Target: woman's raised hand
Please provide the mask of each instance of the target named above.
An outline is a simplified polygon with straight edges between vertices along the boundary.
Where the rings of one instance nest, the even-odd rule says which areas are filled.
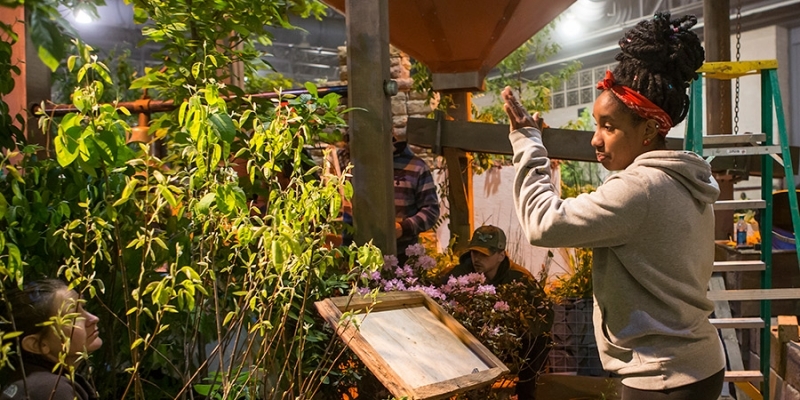
[[[525,127],[531,127],[535,128],[541,132],[546,125],[538,112],[531,116],[514,94],[511,88],[507,86],[502,92],[502,96],[504,101],[504,109],[509,118],[511,131],[513,131]]]

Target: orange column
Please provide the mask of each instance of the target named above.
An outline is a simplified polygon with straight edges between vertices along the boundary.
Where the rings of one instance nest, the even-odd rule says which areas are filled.
[[[20,68],[20,75],[12,75],[15,82],[14,88],[10,94],[3,97],[3,101],[7,103],[9,108],[9,114],[13,117],[18,114],[25,112],[27,99],[25,56],[25,50],[26,40],[24,20],[25,16],[24,11],[24,7],[17,7],[12,9],[4,8],[0,8],[3,10],[0,14],[0,22],[13,26],[13,30],[18,36],[18,41],[12,45],[12,55],[11,64]],[[9,38],[5,37],[2,39],[6,40]],[[15,120],[14,124],[19,124]]]
[[[449,226],[451,235],[457,237],[454,246],[454,252],[459,253],[467,249],[474,226],[471,155],[459,149],[451,148],[444,148],[444,155],[448,168],[448,174],[450,185],[449,195],[450,215],[450,222]],[[471,93],[465,91],[451,92],[455,109],[449,111],[455,121],[471,121]]]

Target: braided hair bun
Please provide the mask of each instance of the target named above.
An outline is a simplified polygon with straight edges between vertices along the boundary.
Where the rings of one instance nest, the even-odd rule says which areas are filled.
[[[617,83],[632,88],[663,109],[671,118],[675,125],[684,120],[689,110],[689,98],[686,91],[691,81],[697,78],[696,70],[704,63],[704,50],[697,35],[688,30],[697,23],[696,16],[689,15],[676,19],[670,19],[670,12],[658,13],[651,19],[640,22],[626,33],[619,43],[621,51],[615,58],[619,63],[613,71]]]

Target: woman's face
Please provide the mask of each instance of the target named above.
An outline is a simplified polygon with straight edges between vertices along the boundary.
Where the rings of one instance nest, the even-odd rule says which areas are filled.
[[[629,166],[637,157],[649,149],[644,143],[646,138],[645,133],[647,122],[642,120],[634,121],[634,118],[621,102],[617,100],[611,92],[607,90],[598,96],[593,108],[593,117],[597,126],[591,142],[596,151],[597,160],[607,169],[613,171],[622,170]]]
[[[54,314],[61,323],[61,329],[63,336],[59,335],[51,329],[46,330],[42,339],[47,345],[48,355],[51,359],[58,360],[59,355],[63,350],[63,345],[68,339],[69,345],[67,361],[72,363],[80,353],[90,353],[100,348],[103,342],[99,335],[98,324],[99,318],[85,310],[82,306],[84,302],[74,290],[63,288],[54,294],[54,301],[57,306]]]

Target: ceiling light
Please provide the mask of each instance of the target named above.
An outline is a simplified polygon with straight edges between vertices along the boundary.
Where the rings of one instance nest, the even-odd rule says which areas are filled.
[[[75,22],[83,24],[87,24],[92,23],[94,19],[87,12],[83,10],[78,10],[75,14]]]
[[[583,33],[583,25],[573,16],[568,14],[559,22],[557,26],[557,30],[566,38],[574,38]]]

